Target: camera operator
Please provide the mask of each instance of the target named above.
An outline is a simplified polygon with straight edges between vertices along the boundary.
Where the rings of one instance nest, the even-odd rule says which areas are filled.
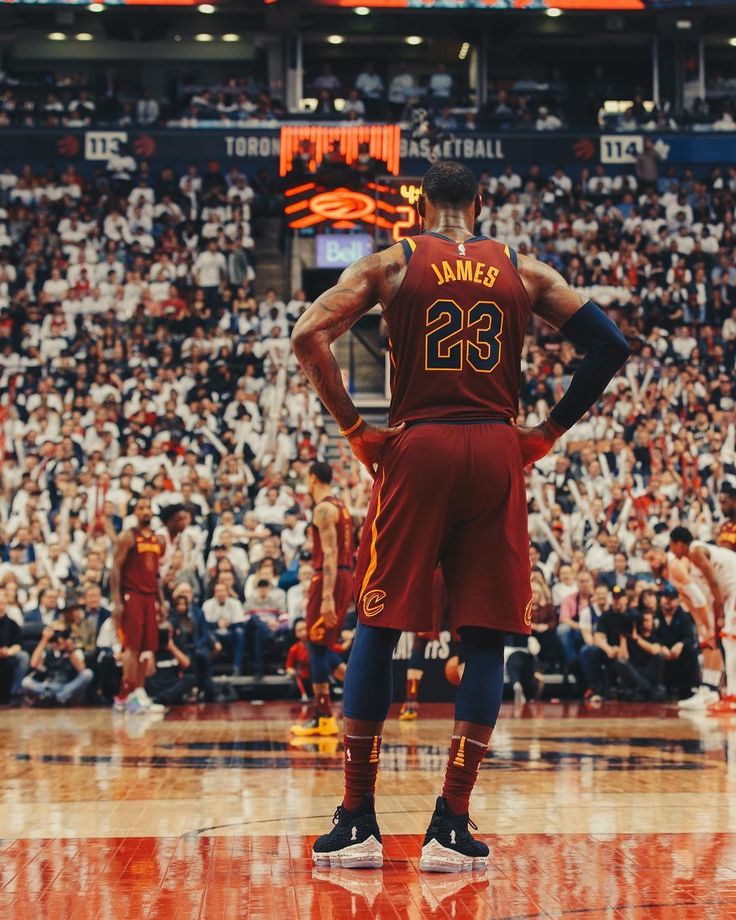
[[[93,679],[93,672],[85,666],[84,655],[80,650],[75,648],[70,629],[62,622],[58,622],[44,628],[40,642],[31,656],[30,665],[33,672],[25,677],[22,683],[22,689],[43,703],[55,702],[61,705],[69,704],[77,694],[81,694]]]
[[[696,626],[692,617],[679,604],[679,595],[677,590],[671,583],[665,583],[659,592],[660,608],[655,630],[656,641],[660,644],[665,661],[664,682],[668,690],[679,699],[689,697],[693,689],[701,685],[701,674],[699,660],[699,644]]]
[[[196,676],[191,671],[192,659],[175,644],[174,626],[169,621],[159,625],[158,634],[158,647],[155,653],[155,672],[145,680],[146,691],[154,703],[169,706],[184,702],[193,691],[197,683]]]
[[[619,655],[616,664],[616,671],[620,683],[622,696],[643,701],[665,701],[666,692],[662,682],[666,660],[662,647],[656,640],[654,614],[646,610],[638,621],[631,621],[631,628],[626,630],[621,639]]]

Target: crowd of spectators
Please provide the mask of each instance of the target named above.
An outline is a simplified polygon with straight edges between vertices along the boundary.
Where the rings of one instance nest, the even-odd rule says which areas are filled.
[[[234,126],[244,123],[262,125],[301,116],[358,123],[370,121],[399,121],[411,127],[414,134],[439,134],[456,131],[559,131],[567,128],[629,132],[735,130],[732,95],[714,94],[706,99],[696,98],[676,117],[669,102],[654,106],[643,89],[628,81],[614,85],[598,65],[584,93],[572,93],[556,67],[548,79],[524,77],[489,82],[486,102],[479,106],[469,89],[462,67],[453,71],[440,61],[429,73],[405,63],[390,75],[382,75],[370,61],[349,74],[339,75],[328,62],[305,80],[305,112],[291,114],[263,81],[252,75],[227,77],[220,82],[206,83],[182,77],[165,93],[156,94],[121,81],[114,67],[95,77],[85,72],[15,76],[0,71],[0,127],[79,128],[98,125],[120,128],[164,126],[187,127]],[[624,106],[619,99],[632,99]]]
[[[157,175],[124,152],[87,180],[70,169],[37,175],[29,168],[0,172],[0,457],[0,680],[8,692],[64,703],[73,691],[108,700],[119,677],[117,638],[108,614],[111,554],[118,533],[133,523],[137,497],[149,498],[164,530],[170,507],[183,507],[190,516],[162,571],[169,625],[162,626],[153,692],[165,701],[213,696],[216,670],[261,677],[285,669],[288,651],[299,634],[311,572],[307,470],[311,460],[327,457],[328,440],[321,407],[294,362],[287,333],[307,304],[302,290],[285,299],[274,290],[259,292],[253,212],[260,194],[236,168],[226,175],[192,166],[180,177],[166,167]],[[534,621],[541,667],[576,672],[585,689],[602,693],[602,643],[574,643],[568,633],[611,625],[607,645],[622,641],[613,618],[622,606],[642,613],[636,635],[644,640],[667,619],[671,599],[657,579],[650,551],[666,546],[671,527],[684,523],[700,538],[711,540],[724,514],[718,491],[736,476],[733,377],[736,342],[736,270],[733,223],[736,170],[663,172],[655,149],[645,148],[648,159],[631,172],[584,171],[574,180],[560,168],[547,177],[536,167],[482,174],[483,207],[477,229],[556,266],[575,287],[604,306],[624,329],[634,354],[599,406],[527,475],[535,594]],[[523,357],[522,422],[535,425],[564,390],[577,361],[573,349],[541,322],[529,330]],[[358,529],[367,510],[372,483],[342,444],[334,481]],[[645,692],[624,667],[615,675],[632,692]],[[305,678],[297,647],[291,654],[290,673]],[[654,674],[650,692],[660,694],[661,675]],[[675,692],[695,679],[690,670]]]

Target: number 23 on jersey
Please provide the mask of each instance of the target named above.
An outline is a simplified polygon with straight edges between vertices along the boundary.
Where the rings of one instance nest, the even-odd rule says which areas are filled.
[[[425,345],[425,369],[429,371],[463,371],[466,362],[475,371],[481,373],[492,373],[500,362],[502,346],[501,339],[504,322],[504,313],[494,301],[478,301],[468,309],[463,309],[454,300],[438,299],[427,309]]]

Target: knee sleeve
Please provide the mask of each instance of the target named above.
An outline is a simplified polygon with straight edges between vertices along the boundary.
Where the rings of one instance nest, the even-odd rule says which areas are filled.
[[[328,682],[330,674],[329,656],[330,650],[325,646],[309,643],[308,645],[310,668],[310,678],[313,684],[323,684]]]
[[[493,727],[496,722],[500,708],[503,690],[505,634],[497,631],[476,627],[464,627],[459,630],[465,663],[465,669],[456,695],[455,718],[459,721],[467,721]]]
[[[343,696],[343,709],[345,717],[368,721],[385,721],[392,699],[392,664],[393,652],[400,636],[399,630],[368,626],[361,623],[357,629],[346,673]]]

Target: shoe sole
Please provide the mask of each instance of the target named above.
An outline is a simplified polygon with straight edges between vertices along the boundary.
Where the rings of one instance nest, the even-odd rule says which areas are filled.
[[[322,853],[312,852],[313,863],[318,867],[325,868],[366,869],[383,868],[383,851],[382,844],[373,836],[372,836],[363,842],[329,853]]]
[[[423,847],[419,865],[420,871],[442,873],[457,873],[463,871],[487,871],[488,857],[471,857],[445,847],[436,840],[432,840]]]

